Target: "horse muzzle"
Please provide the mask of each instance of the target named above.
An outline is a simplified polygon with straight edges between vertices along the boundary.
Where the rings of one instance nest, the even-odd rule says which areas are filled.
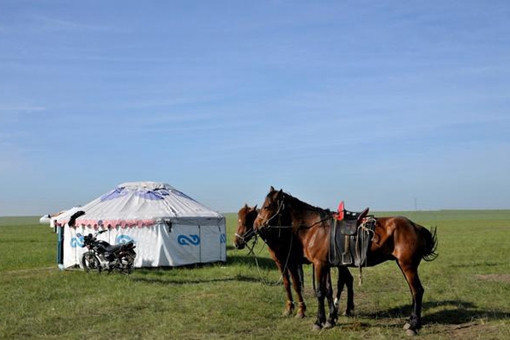
[[[253,228],[242,235],[236,234],[238,233],[235,234],[234,247],[237,249],[243,249],[251,238],[255,235],[255,231]]]
[[[233,244],[236,249],[241,250],[245,248],[246,244],[245,242],[234,242]]]

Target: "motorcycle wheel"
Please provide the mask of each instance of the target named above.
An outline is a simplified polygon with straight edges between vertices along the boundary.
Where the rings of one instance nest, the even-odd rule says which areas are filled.
[[[89,252],[85,252],[82,257],[82,265],[86,273],[87,272],[97,272],[97,273],[101,272],[101,266],[99,260],[93,253]]]
[[[121,263],[121,267],[120,271],[125,274],[131,274],[133,269],[134,261],[135,257],[133,255],[129,254],[127,254],[120,259]]]

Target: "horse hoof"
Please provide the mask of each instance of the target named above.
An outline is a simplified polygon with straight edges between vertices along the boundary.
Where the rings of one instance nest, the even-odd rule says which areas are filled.
[[[406,331],[406,335],[409,336],[413,336],[417,335],[417,334],[416,330],[408,329]]]
[[[312,328],[313,331],[317,331],[317,332],[322,330],[322,326],[317,324],[314,324]]]
[[[303,313],[297,313],[295,317],[295,318],[300,319],[305,318],[305,314]]]
[[[330,329],[334,327],[335,325],[334,323],[327,321],[324,326],[323,328],[326,329]]]
[[[289,311],[284,311],[282,314],[283,317],[287,317],[291,316],[292,313]]]
[[[352,317],[354,315],[352,311],[350,310],[346,310],[343,314],[343,316],[350,317]]]

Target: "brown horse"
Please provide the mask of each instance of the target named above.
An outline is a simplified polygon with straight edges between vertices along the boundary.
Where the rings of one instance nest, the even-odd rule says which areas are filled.
[[[303,281],[304,279],[302,266],[303,250],[302,246],[295,237],[290,228],[284,228],[277,227],[263,230],[258,228],[260,236],[268,246],[270,254],[281,273],[287,297],[286,307],[284,313],[286,317],[293,313],[295,306],[289,280],[289,275],[292,280],[292,284],[298,299],[298,310],[296,316],[301,318],[305,316],[306,307],[303,297]],[[254,226],[259,211],[254,207],[250,207],[247,204],[238,211],[238,224],[234,240],[234,246],[238,249],[243,249],[247,243],[256,233]],[[351,315],[354,308],[353,297],[353,278],[349,271],[346,267],[340,267],[339,271],[337,287],[338,287],[336,299],[334,303],[338,303],[344,286],[347,286],[348,295],[347,304],[346,315]],[[328,278],[328,287],[331,287],[330,278]]]
[[[260,234],[261,237],[268,246],[270,254],[281,274],[287,297],[286,306],[283,315],[286,316],[292,315],[295,309],[295,305],[290,285],[290,278],[292,278],[292,284],[297,296],[298,306],[296,317],[302,318],[305,317],[306,306],[303,297],[303,271],[302,267],[303,253],[301,245],[296,240],[292,243],[286,242],[283,244],[277,241],[279,237],[284,237],[290,239],[291,233],[290,229],[282,230],[279,236],[272,230],[268,230]],[[258,211],[256,207],[249,207],[246,203],[245,206],[238,211],[238,225],[234,240],[234,246],[238,249],[243,249],[247,243],[255,234],[254,224],[255,220],[258,215]]]
[[[256,225],[261,229],[267,229],[278,225],[283,220],[290,220],[290,225],[294,234],[301,244],[305,257],[314,264],[317,283],[316,295],[318,300],[318,308],[317,319],[314,325],[315,330],[334,325],[335,311],[330,309],[329,318],[326,323],[326,317],[324,309],[324,297],[331,298],[331,293],[327,288],[328,273],[331,265],[329,261],[330,227],[335,213],[305,203],[281,190],[276,191],[272,186],[259,212]],[[389,260],[394,260],[401,270],[409,286],[412,296],[412,314],[404,327],[410,335],[414,335],[421,326],[421,312],[424,289],[420,281],[417,270],[421,260],[432,261],[437,257],[437,240],[435,230],[432,232],[404,217],[381,217],[376,219],[374,237],[368,250],[367,259],[367,266],[373,266]]]

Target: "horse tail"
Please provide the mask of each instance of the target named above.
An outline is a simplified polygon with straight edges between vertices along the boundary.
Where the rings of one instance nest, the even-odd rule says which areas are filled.
[[[424,254],[423,254],[422,258],[426,261],[431,261],[435,260],[438,256],[437,249],[438,244],[437,235],[437,227],[433,227],[430,232],[427,228],[422,228],[421,231],[422,236],[424,237],[426,241]]]

